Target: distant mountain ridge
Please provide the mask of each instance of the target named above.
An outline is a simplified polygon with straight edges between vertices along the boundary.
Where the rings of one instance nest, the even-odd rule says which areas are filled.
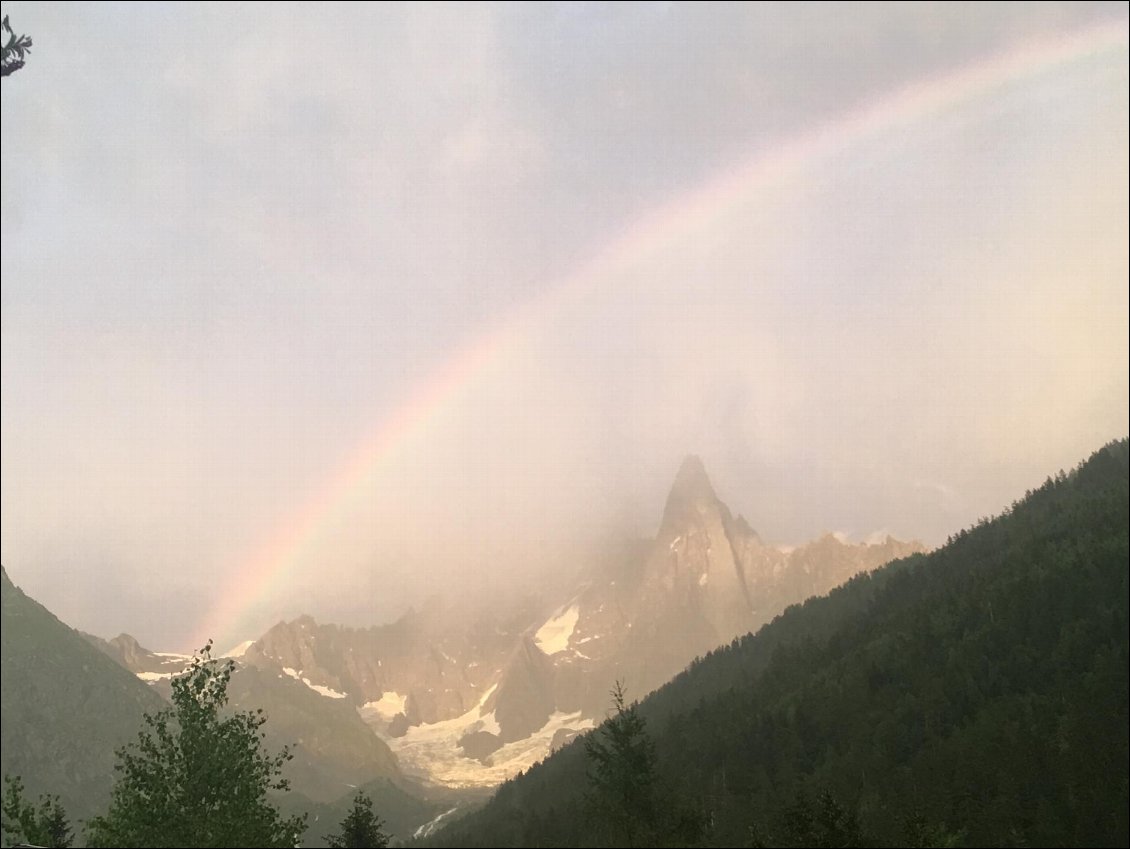
[[[388,741],[410,775],[452,786],[493,784],[532,763],[603,716],[608,690],[614,680],[625,680],[641,694],[661,685],[696,657],[766,623],[788,605],[829,590],[852,576],[922,549],[922,545],[888,539],[877,545],[845,543],[830,534],[787,552],[765,544],[742,517],[735,518],[717,496],[699,457],[689,456],[678,469],[655,539],[627,548],[622,556],[590,571],[556,602],[503,611],[486,609],[471,614],[432,607],[383,626],[357,630],[319,623],[307,616],[274,626],[245,651],[245,663],[288,671],[311,686],[343,694]],[[449,755],[435,739],[444,734]]]
[[[295,745],[289,774],[298,799],[333,805],[351,786],[385,786],[404,814],[400,826],[413,829],[434,812],[429,802],[405,803],[403,795],[452,799],[443,788],[483,788],[497,785],[566,743],[604,717],[607,691],[615,680],[626,681],[636,694],[658,687],[696,658],[763,624],[788,605],[921,547],[888,539],[878,545],[850,545],[830,535],[787,552],[764,544],[743,517],[735,518],[718,498],[698,457],[687,457],[678,471],[654,539],[630,542],[585,570],[569,591],[556,598],[462,610],[430,604],[390,624],[361,629],[319,623],[307,616],[277,625],[249,645],[240,645],[230,692],[232,709],[266,708],[269,746]],[[127,633],[107,640],[66,630],[89,653],[133,672],[130,688],[154,697],[168,694],[170,679],[182,671],[189,656],[150,651]],[[418,780],[440,789],[422,790]]]
[[[234,710],[264,709],[269,719],[264,728],[268,745],[275,749],[291,745],[294,757],[288,766],[288,776],[294,789],[316,802],[332,802],[346,794],[349,788],[380,779],[400,780],[401,776],[394,755],[361,719],[354,708],[340,697],[327,697],[286,672],[236,661],[236,668],[229,684],[229,705]],[[143,647],[130,635],[122,634],[109,641],[83,634],[86,639],[166,698],[170,692],[170,680],[182,672],[190,658],[183,655],[153,652]]]
[[[919,845],[1127,845],[1130,796],[1125,772],[1130,749],[1128,698],[1130,578],[1130,443],[1125,439],[1102,448],[1070,474],[1061,473],[995,518],[954,536],[945,546],[856,577],[829,594],[790,608],[770,624],[693,664],[639,706],[657,750],[655,790],[668,806],[695,813],[702,832],[688,843],[659,824],[648,838],[659,845]],[[583,746],[570,745],[528,773],[502,786],[490,804],[432,838],[433,846],[606,846],[616,838],[585,804],[588,764]]]

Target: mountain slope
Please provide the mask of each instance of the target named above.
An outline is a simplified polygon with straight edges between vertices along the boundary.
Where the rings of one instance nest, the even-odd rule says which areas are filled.
[[[266,745],[274,751],[290,745],[293,756],[285,772],[294,791],[315,803],[332,803],[350,794],[353,787],[383,779],[396,783],[403,781],[394,754],[363,720],[342,693],[304,681],[293,670],[249,665],[239,660],[231,677],[228,692],[230,710],[264,711],[269,720],[263,727]],[[187,656],[149,651],[126,633],[108,641],[86,634],[84,638],[167,698],[170,679],[181,672],[188,660]]]
[[[634,692],[645,693],[664,683],[699,655],[759,627],[790,604],[829,589],[853,575],[922,549],[920,545],[888,539],[877,545],[850,545],[830,535],[787,552],[765,544],[742,517],[735,518],[715,493],[700,459],[690,456],[677,472],[655,539],[627,545],[588,567],[568,594],[539,605],[527,602],[512,609],[490,608],[468,612],[432,606],[389,625],[360,630],[319,624],[308,616],[277,625],[248,648],[242,660],[267,670],[290,670],[312,685],[340,692],[392,746],[407,774],[448,786],[489,786],[526,768],[603,715],[608,689],[616,679],[627,679]],[[114,651],[130,650],[125,642]]]
[[[1128,533],[1130,451],[1126,439],[1100,450],[1073,473],[1056,477],[998,518],[961,533],[940,550],[893,564],[789,611],[759,632],[699,661],[640,706],[656,742],[659,795],[702,816],[702,845],[747,845],[754,838],[770,845],[803,845],[826,839],[825,845],[1127,845],[1128,780]],[[502,788],[487,808],[449,827],[437,840],[443,845],[605,845],[606,834],[583,803],[587,759],[575,743]]]
[[[273,752],[289,745],[293,758],[283,770],[291,790],[273,794],[273,801],[285,815],[307,814],[310,826],[303,845],[315,847],[327,845],[325,838],[348,813],[358,788],[362,788],[374,802],[374,808],[385,821],[387,832],[405,839],[444,811],[478,799],[421,787],[402,775],[391,750],[362,720],[352,704],[341,693],[301,680],[294,671],[255,667],[238,660],[228,688],[230,710],[263,710],[269,721],[262,727],[266,747]],[[180,674],[189,658],[184,655],[152,652],[127,633],[108,641],[85,633],[81,635],[87,642],[148,684],[153,693],[168,698],[171,678]]]
[[[59,795],[73,822],[100,812],[109,801],[116,747],[135,740],[145,713],[160,710],[165,702],[155,693],[12,584],[5,570],[0,578],[3,620],[0,673],[0,737],[0,772],[21,775],[31,798],[45,792]]]

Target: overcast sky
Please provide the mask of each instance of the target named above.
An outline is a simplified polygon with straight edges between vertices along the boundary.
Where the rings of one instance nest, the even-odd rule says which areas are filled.
[[[25,68],[2,82],[2,559],[12,579],[71,625],[109,637],[126,630],[154,648],[187,648],[224,594],[240,593],[250,562],[304,521],[310,530],[277,581],[212,635],[222,642],[254,637],[279,618],[301,612],[358,626],[386,621],[434,590],[527,583],[542,570],[566,575],[581,565],[574,542],[653,533],[681,456],[700,453],[722,498],[772,544],[795,544],[828,530],[863,539],[879,531],[936,544],[1128,431],[1127,4],[689,5],[29,4],[10,2],[2,10],[36,44]],[[346,494],[333,484],[383,428],[395,433]]]

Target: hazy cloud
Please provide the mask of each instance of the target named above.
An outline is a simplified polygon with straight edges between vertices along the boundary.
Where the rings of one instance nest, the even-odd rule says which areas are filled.
[[[836,528],[863,539],[877,530],[936,543],[1128,429],[1127,45],[1125,4],[659,4],[138,6],[8,4],[4,11],[36,44],[27,67],[3,82],[2,484],[4,564],[15,580],[73,625],[108,635],[126,629],[156,647],[179,648],[262,548],[281,536],[388,421],[407,421],[375,467],[320,517],[286,574],[220,642],[236,642],[297,611],[359,624],[392,617],[433,590],[535,584],[535,574],[567,574],[585,560],[587,541],[652,530],[681,456],[701,453],[722,497],[770,541],[788,545]],[[921,82],[1082,31],[1097,47],[1029,70],[825,151],[715,205],[701,199],[751,163]],[[445,366],[493,344],[498,353],[437,404],[404,405]]]

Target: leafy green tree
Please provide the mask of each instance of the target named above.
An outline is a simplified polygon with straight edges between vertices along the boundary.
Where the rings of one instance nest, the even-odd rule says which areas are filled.
[[[588,779],[589,783],[588,803],[597,820],[605,823],[610,829],[612,838],[623,840],[629,847],[647,844],[656,818],[656,800],[655,783],[656,761],[654,744],[647,732],[645,721],[639,716],[636,703],[627,706],[622,682],[617,681],[611,692],[614,712],[599,729],[585,737],[584,744],[589,763]]]
[[[25,800],[23,794],[24,790],[20,776],[11,777],[6,775],[3,780],[5,785],[2,803],[2,820],[3,830],[9,846],[26,843],[47,847],[71,847],[73,835],[64,809],[57,796],[40,795],[38,807]]]
[[[0,66],[0,77],[6,77],[23,67],[26,61],[26,56],[32,49],[32,39],[25,35],[16,35],[11,28],[8,17],[6,14],[0,22]]]
[[[353,801],[353,807],[341,824],[341,834],[327,835],[326,839],[330,847],[338,849],[382,849],[388,845],[390,837],[382,831],[384,823],[372,810],[372,800],[364,792],[358,792]]]
[[[87,834],[91,845],[130,847],[293,847],[305,829],[305,816],[284,819],[267,797],[269,790],[287,791],[289,784],[281,775],[283,765],[293,757],[287,748],[274,756],[263,751],[261,726],[267,721],[261,710],[224,715],[228,684],[235,663],[211,659],[211,642],[195,656],[186,674],[173,680],[172,706],[153,715],[147,714],[137,742],[118,750],[117,777],[108,814],[90,821]]]

